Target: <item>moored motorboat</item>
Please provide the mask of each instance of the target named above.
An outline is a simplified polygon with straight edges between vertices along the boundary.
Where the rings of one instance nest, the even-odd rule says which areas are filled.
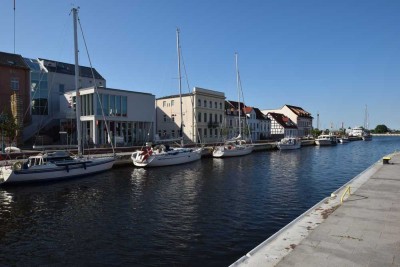
[[[277,143],[277,145],[278,149],[283,150],[288,150],[299,149],[301,146],[301,139],[293,137],[286,137],[282,139]]]
[[[334,135],[325,134],[318,136],[315,140],[315,144],[319,146],[329,146],[336,145],[337,143],[337,137]]]

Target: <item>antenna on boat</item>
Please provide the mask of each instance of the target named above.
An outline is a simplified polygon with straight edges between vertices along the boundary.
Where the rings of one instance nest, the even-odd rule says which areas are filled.
[[[180,133],[181,145],[183,148],[183,126],[182,107],[182,92],[181,86],[182,88],[181,77],[181,71],[180,52],[180,38],[179,40],[180,29],[178,28],[176,29],[177,43],[177,47],[178,65],[178,72],[179,88],[180,106]]]

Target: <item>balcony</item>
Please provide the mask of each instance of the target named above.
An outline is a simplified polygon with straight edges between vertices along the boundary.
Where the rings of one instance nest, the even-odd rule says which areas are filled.
[[[218,128],[220,124],[217,122],[208,122],[208,128]]]

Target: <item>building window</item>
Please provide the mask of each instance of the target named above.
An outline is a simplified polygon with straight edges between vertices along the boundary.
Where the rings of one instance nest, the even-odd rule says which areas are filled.
[[[167,115],[164,115],[164,122],[168,121],[167,120]]]
[[[217,102],[214,103],[214,108],[217,109]]]
[[[201,107],[201,101],[202,100],[198,99],[198,106]]]
[[[109,116],[114,116],[116,112],[115,109],[115,95],[110,95],[109,111]]]
[[[122,96],[122,104],[121,102],[122,106],[121,110],[122,112],[122,116],[126,117],[127,115],[127,96]]]
[[[161,106],[165,107],[166,105],[166,101],[163,101],[163,105]]]
[[[198,122],[201,122],[201,112],[199,112],[198,115]]]
[[[171,137],[174,138],[175,136],[175,130],[172,130],[171,133]]]
[[[212,136],[212,130],[214,130],[210,128],[209,130],[210,136],[211,138]]]
[[[212,108],[212,101],[209,101],[209,108]]]
[[[116,99],[116,106],[115,104],[116,112],[116,116],[121,116],[122,111],[121,104],[121,96],[116,96],[115,101]]]
[[[214,130],[215,134],[216,139],[218,136],[218,129],[216,129]]]
[[[207,113],[204,113],[204,122],[207,122]]]
[[[65,92],[65,85],[63,84],[59,84],[59,92],[60,94],[64,94]]]
[[[218,122],[218,115],[216,113],[214,116],[214,122]]]
[[[204,107],[207,107],[207,102],[208,101],[204,100]]]
[[[174,100],[171,100],[171,106],[174,106]]]
[[[208,136],[207,135],[207,128],[204,128],[204,137]]]
[[[47,108],[48,100],[44,98],[39,98],[37,99],[33,99],[32,102],[32,115],[48,115],[48,110]]]
[[[19,90],[19,82],[18,78],[13,78],[11,79],[11,83],[10,85],[12,90]]]
[[[223,117],[221,113],[220,116],[220,123],[222,123]]]
[[[222,109],[222,103],[218,103],[220,104],[220,109]]]

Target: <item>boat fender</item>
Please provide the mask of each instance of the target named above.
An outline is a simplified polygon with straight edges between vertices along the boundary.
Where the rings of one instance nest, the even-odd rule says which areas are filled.
[[[20,161],[18,161],[14,163],[13,166],[13,170],[21,170],[22,166],[22,162]]]

